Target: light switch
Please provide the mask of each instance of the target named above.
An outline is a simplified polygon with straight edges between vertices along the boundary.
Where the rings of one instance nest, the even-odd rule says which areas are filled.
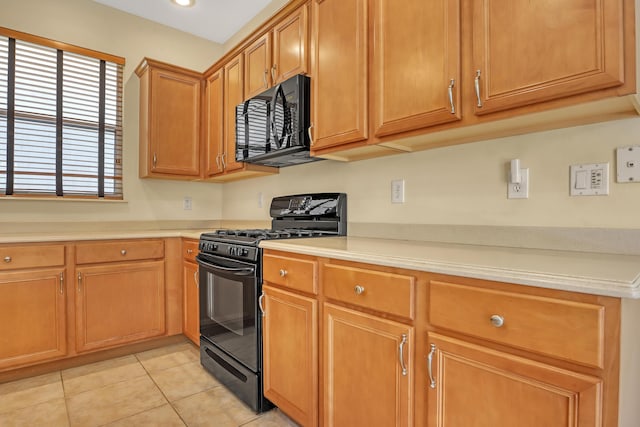
[[[595,164],[573,165],[570,168],[570,196],[582,196],[605,195],[609,194],[609,163],[597,163]]]
[[[575,188],[578,189],[587,189],[588,185],[589,173],[585,170],[580,170],[576,172]]]

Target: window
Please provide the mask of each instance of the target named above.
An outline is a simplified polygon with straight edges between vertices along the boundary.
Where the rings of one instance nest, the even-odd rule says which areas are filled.
[[[0,27],[0,196],[43,196],[84,197],[122,199],[122,70],[124,59],[6,29]]]

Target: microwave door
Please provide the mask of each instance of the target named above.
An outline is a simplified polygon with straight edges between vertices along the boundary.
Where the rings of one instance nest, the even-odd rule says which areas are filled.
[[[271,123],[273,139],[277,149],[288,148],[291,144],[292,125],[290,107],[286,99],[286,96],[281,83],[275,90],[271,104]]]

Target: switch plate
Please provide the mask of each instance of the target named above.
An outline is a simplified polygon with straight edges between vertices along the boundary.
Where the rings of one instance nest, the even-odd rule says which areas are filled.
[[[404,179],[397,179],[391,181],[391,203],[405,203],[405,192],[404,188],[405,183]]]
[[[616,160],[617,177],[616,181],[619,183],[636,183],[640,182],[640,145],[633,146],[618,147],[616,152],[617,162]]]
[[[185,196],[183,200],[183,210],[192,210],[192,198],[188,196]]]
[[[527,168],[525,169],[520,169],[520,183],[508,183],[508,199],[524,199],[528,198],[529,192],[529,169]]]
[[[609,195],[609,163],[596,163],[598,164],[571,165],[570,170],[570,196],[576,196],[603,195]]]

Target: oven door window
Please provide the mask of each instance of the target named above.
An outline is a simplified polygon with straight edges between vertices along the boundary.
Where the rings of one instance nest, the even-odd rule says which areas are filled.
[[[257,295],[258,285],[257,281],[256,266],[208,256],[199,255],[200,275],[200,331],[202,336],[248,367],[257,370],[257,342],[258,338]]]

